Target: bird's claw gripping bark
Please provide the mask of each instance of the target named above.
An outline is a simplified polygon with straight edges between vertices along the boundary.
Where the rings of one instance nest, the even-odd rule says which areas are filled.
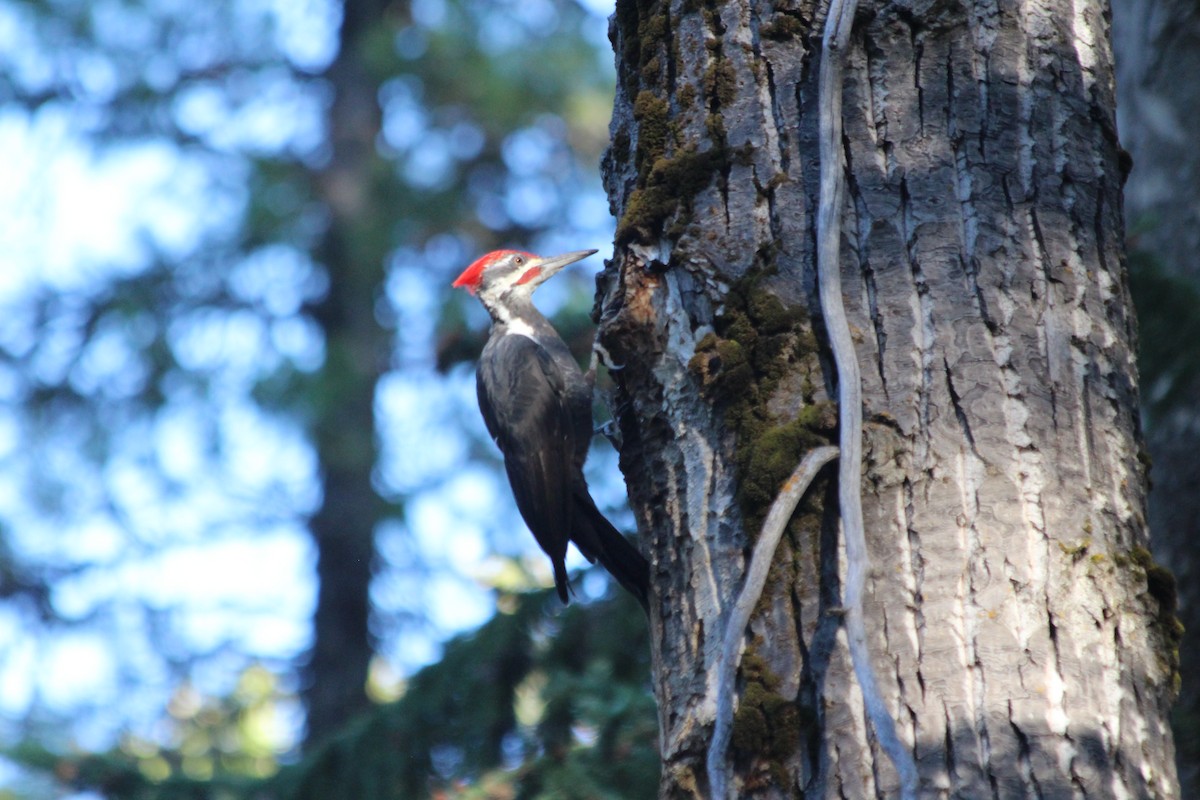
[[[620,364],[616,364],[607,350],[597,339],[593,344],[593,351],[592,355],[593,365],[593,370],[596,361],[604,365],[609,372],[617,372],[624,369],[626,365]]]

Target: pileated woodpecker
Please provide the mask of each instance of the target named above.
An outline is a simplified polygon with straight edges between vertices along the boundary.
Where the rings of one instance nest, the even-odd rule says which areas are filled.
[[[557,593],[564,604],[569,600],[565,556],[569,540],[592,562],[598,561],[648,609],[649,564],[595,506],[582,473],[593,432],[592,407],[592,380],[584,375],[564,341],[531,301],[536,288],[564,267],[597,252],[590,249],[547,258],[516,250],[498,250],[478,258],[452,284],[477,296],[492,317],[492,327],[477,368],[477,398],[488,431],[501,450],[518,509],[539,544],[551,559]]]

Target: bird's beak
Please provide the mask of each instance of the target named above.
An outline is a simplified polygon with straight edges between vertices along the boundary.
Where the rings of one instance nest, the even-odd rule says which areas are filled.
[[[518,283],[523,284],[533,284],[534,288],[547,280],[563,268],[598,252],[596,249],[576,251],[535,261],[528,267]]]

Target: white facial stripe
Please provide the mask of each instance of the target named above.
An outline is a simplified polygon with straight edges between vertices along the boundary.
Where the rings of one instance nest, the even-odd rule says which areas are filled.
[[[535,338],[535,333],[533,328],[527,323],[522,320],[514,318],[506,321],[505,333],[510,334],[521,335],[533,339]]]
[[[490,276],[486,283],[486,293],[491,296],[498,297],[517,286],[517,282],[526,270],[516,269],[506,274],[495,276]]]

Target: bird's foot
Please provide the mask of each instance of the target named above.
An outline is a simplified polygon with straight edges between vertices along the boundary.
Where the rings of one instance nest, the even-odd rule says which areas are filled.
[[[598,359],[600,363],[604,365],[606,369],[613,373],[625,369],[625,365],[619,365],[614,362],[611,356],[604,346],[598,340],[593,343],[593,360]]]

